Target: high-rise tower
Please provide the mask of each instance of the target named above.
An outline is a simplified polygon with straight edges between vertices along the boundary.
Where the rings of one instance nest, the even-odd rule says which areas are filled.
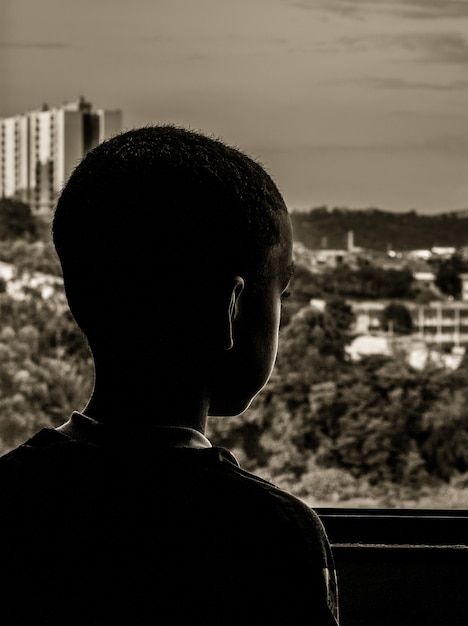
[[[122,115],[120,110],[106,111],[100,109],[93,112],[91,103],[87,102],[83,97],[74,102],[54,108],[43,105],[40,109],[0,120],[0,197],[14,198],[29,204],[33,212],[44,213],[52,209],[59,194],[71,172],[89,149],[121,130]]]

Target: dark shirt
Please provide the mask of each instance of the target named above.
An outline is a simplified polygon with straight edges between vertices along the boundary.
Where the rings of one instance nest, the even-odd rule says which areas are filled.
[[[0,458],[0,624],[24,626],[98,626],[176,624],[300,624],[330,626],[336,623],[336,578],[328,540],[318,516],[305,504],[268,482],[242,470],[229,450],[213,447],[203,435],[189,429],[159,429],[151,440],[108,429],[75,412],[65,428],[42,430],[23,445]]]

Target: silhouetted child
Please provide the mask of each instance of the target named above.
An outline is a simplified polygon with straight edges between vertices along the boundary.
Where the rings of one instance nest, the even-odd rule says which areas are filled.
[[[212,446],[204,434],[208,416],[240,416],[269,379],[276,358],[281,301],[293,271],[291,225],[286,206],[274,182],[259,164],[238,150],[202,134],[168,125],[126,131],[91,150],[73,172],[59,199],[53,221],[53,238],[61,263],[69,307],[87,339],[95,362],[94,389],[87,405],[57,429],[43,429],[22,446],[0,458],[0,493],[1,625],[40,625],[247,624],[306,624],[321,626],[336,624],[336,580],[329,544],[319,518],[304,503],[264,480],[241,469],[230,451]]]

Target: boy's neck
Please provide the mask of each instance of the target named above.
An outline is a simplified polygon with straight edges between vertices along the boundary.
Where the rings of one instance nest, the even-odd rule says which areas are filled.
[[[101,423],[111,423],[123,425],[129,425],[133,423],[142,427],[146,424],[154,426],[181,426],[195,429],[203,434],[206,428],[208,405],[205,395],[200,393],[198,389],[190,389],[190,385],[183,385],[181,381],[178,385],[159,384],[157,380],[151,381],[140,379],[138,383],[129,384],[128,380],[124,382],[114,379],[108,382],[104,379],[97,377],[93,392],[82,413]]]
[[[115,423],[111,421],[107,423],[100,422],[83,413],[73,412],[69,420],[55,430],[75,440],[84,441],[98,445],[112,445],[128,447],[134,445],[145,448],[191,448],[202,449],[211,447],[211,442],[200,432],[194,428],[171,426],[160,426],[149,423],[139,424],[134,424],[129,420],[125,423]]]

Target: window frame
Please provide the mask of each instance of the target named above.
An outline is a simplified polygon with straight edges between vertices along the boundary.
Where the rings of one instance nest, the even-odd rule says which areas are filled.
[[[340,616],[340,626],[413,626],[420,623],[426,626],[466,625],[468,621],[467,609],[468,555],[468,510],[427,509],[339,508],[324,508],[315,508],[327,532],[334,556],[337,573]]]

